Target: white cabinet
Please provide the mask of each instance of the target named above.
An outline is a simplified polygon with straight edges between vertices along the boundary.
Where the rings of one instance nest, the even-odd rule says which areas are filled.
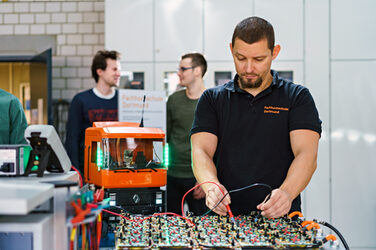
[[[274,60],[272,64],[272,69],[278,71],[287,72],[291,72],[292,70],[292,79],[286,79],[289,80],[293,80],[291,81],[297,84],[305,85],[305,83],[303,81],[303,62],[283,61]],[[282,77],[282,72],[281,75]]]
[[[144,89],[147,90],[154,90],[158,88],[155,88],[154,74],[154,70],[153,63],[132,63],[122,62],[121,64],[122,72],[136,72],[143,73],[144,79],[143,78],[144,84]]]
[[[153,61],[153,0],[105,0],[105,48],[109,50],[117,50],[122,54],[121,61],[130,62],[138,62]]]
[[[156,87],[157,90],[165,90],[166,92],[166,97],[171,94],[176,90],[177,85],[180,81],[177,75],[177,69],[179,65],[179,61],[175,61],[177,62],[163,63],[156,63],[155,66],[156,73],[155,77]]]
[[[240,21],[247,17],[252,16],[252,1],[248,0],[229,1],[227,0],[204,0],[204,51],[207,60],[227,60],[232,61],[232,58],[229,45],[231,41],[234,28]],[[236,7],[236,15],[230,11]]]
[[[205,86],[206,88],[210,88],[216,86],[216,79],[217,81],[217,85],[225,82],[225,78],[227,80],[230,75],[230,79],[229,80],[233,78],[235,74],[236,73],[234,64],[232,61],[226,62],[213,62],[209,61],[208,63],[208,67],[207,72],[204,77]],[[230,74],[227,74],[231,72],[231,77]],[[217,73],[217,78],[216,76]]]
[[[203,46],[202,6],[202,0],[159,0],[154,2],[155,6],[155,58],[157,62],[179,61],[181,55],[193,51],[198,52],[202,52]]]

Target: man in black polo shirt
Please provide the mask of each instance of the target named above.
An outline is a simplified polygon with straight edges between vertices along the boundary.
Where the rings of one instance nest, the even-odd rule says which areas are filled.
[[[321,122],[312,97],[307,88],[292,83],[278,77],[277,73],[271,69],[271,64],[280,51],[280,45],[274,45],[274,30],[270,23],[258,17],[250,17],[240,22],[235,28],[230,46],[237,73],[233,80],[222,86],[206,90],[200,99],[196,109],[194,121],[191,132],[193,171],[198,182],[211,181],[219,184],[225,193],[255,183],[265,183],[273,188],[271,198],[263,202],[268,194],[268,190],[261,186],[230,193],[213,211],[223,216],[227,213],[226,205],[230,204],[234,214],[246,214],[259,208],[266,217],[279,217],[291,211],[300,210],[301,203],[300,194],[309,182],[317,166],[318,143],[321,132]],[[220,188],[213,184],[204,184],[203,188],[206,194],[206,205],[212,209],[223,197]]]

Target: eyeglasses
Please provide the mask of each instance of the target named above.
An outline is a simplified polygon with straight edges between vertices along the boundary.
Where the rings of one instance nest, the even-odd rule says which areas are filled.
[[[177,70],[183,72],[189,69],[192,69],[196,67],[194,66],[190,67],[181,67],[177,68]]]

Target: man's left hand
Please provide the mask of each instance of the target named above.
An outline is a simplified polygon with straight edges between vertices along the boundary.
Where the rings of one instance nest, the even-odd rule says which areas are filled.
[[[292,203],[292,199],[290,194],[280,189],[274,189],[269,200],[265,202],[265,201],[257,206],[257,209],[261,210],[262,212],[261,214],[269,218],[277,218],[282,216],[288,213],[291,207]]]

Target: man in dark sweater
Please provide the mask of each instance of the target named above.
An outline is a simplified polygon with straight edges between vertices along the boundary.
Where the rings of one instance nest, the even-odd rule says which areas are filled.
[[[83,174],[84,168],[84,150],[85,130],[89,127],[91,127],[94,121],[114,121],[118,120],[118,93],[115,88],[118,86],[120,78],[120,62],[119,53],[115,51],[98,51],[94,57],[91,68],[92,75],[96,83],[95,87],[89,90],[79,93],[73,99],[69,111],[67,126],[66,141],[65,146],[73,166],[77,167]]]
[[[178,73],[180,85],[184,88],[177,91],[170,96],[167,103],[167,141],[169,144],[169,154],[170,166],[168,170],[167,185],[167,208],[169,212],[181,213],[181,199],[186,192],[196,184],[196,180],[194,177],[191,166],[191,153],[189,135],[190,127],[191,129],[195,109],[199,98],[205,89],[203,78],[207,68],[207,64],[205,59],[200,53],[191,53],[182,56],[179,66]],[[190,211],[197,215],[204,213],[206,209],[204,202],[205,195],[200,187],[198,188],[185,199],[188,203]]]

